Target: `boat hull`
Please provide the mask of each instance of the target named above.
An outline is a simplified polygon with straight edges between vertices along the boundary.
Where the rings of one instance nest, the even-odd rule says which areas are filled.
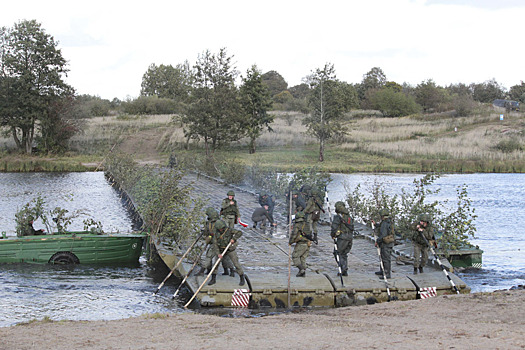
[[[108,264],[137,262],[142,252],[142,249],[146,235],[120,234],[107,234],[101,235],[86,233],[75,234],[46,235],[19,237],[9,237],[5,239],[0,239],[0,263],[70,263],[93,264]]]

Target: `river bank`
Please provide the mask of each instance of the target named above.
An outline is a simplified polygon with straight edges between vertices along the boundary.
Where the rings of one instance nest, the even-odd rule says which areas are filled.
[[[240,309],[239,317],[230,318],[192,313],[174,314],[156,314],[113,321],[64,321],[54,322],[48,321],[34,322],[0,329],[0,349],[67,349],[78,348],[101,349],[229,349],[236,347],[263,349],[287,349],[291,348],[312,349],[345,349],[349,348],[372,349],[392,347],[399,349],[413,349],[419,347],[430,349],[443,349],[448,348],[525,349],[524,321],[522,311],[525,304],[525,294],[523,290],[510,290],[465,295],[437,297],[423,300],[384,303],[380,304],[296,313],[291,313],[255,318],[244,318]]]

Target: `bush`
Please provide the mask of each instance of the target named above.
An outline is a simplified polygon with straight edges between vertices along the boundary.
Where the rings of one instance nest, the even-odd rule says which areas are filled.
[[[522,151],[523,147],[519,141],[515,139],[511,139],[507,140],[503,140],[494,146],[495,149],[500,151],[504,153],[511,153],[515,151]]]
[[[175,101],[175,100],[164,98],[159,98],[156,96],[141,96],[136,99],[128,101],[122,103],[122,109],[124,113],[133,114],[139,114],[143,115],[148,114],[173,114],[178,113],[184,110],[184,105]]]

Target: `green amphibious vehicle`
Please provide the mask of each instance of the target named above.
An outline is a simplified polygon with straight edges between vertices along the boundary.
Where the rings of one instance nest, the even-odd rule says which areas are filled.
[[[15,237],[0,236],[0,263],[18,263],[22,262],[31,263],[74,264],[108,264],[137,262],[142,252],[142,248],[147,235],[139,234],[123,234],[119,233],[95,234],[88,232],[69,232],[65,234],[55,234]]]

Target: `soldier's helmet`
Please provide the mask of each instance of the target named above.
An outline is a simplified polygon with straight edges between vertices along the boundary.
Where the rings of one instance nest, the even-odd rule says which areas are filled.
[[[379,211],[379,215],[382,217],[388,217],[390,214],[388,209],[384,208]]]
[[[267,193],[263,191],[263,192],[260,193],[260,196],[263,197],[267,196]]]
[[[295,220],[296,222],[303,221],[304,221],[305,217],[305,216],[304,212],[300,211],[295,214]]]
[[[337,210],[343,208],[345,208],[345,206],[344,202],[340,201],[339,201],[335,203],[335,209]]]
[[[220,231],[223,231],[227,226],[225,222],[221,220],[218,220],[215,224],[215,228]]]
[[[235,196],[235,192],[232,190],[231,190],[227,192],[227,196]]]
[[[205,212],[205,214],[209,217],[213,216],[213,214],[217,214],[217,213],[215,209],[211,207],[208,207]]]
[[[430,223],[431,219],[430,220],[430,215],[426,214],[421,214],[420,216],[419,214],[418,220],[421,221],[425,222]]]

